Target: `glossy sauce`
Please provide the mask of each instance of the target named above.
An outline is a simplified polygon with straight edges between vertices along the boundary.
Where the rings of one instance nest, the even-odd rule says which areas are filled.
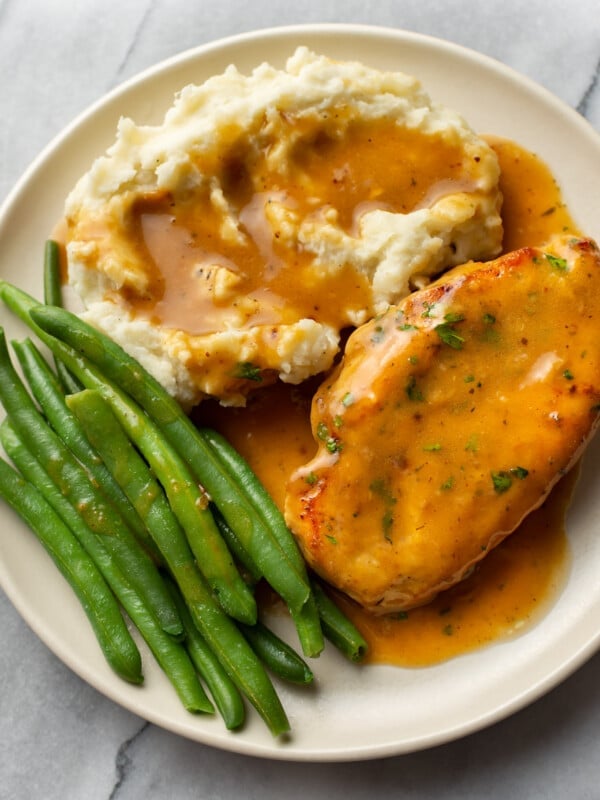
[[[539,617],[556,597],[568,567],[568,550],[564,521],[574,477],[573,473],[561,481],[541,508],[531,514],[520,529],[483,560],[473,575],[426,606],[391,617],[375,619],[350,601],[338,598],[347,612],[354,619],[370,644],[369,661],[411,666],[432,664],[517,632]],[[255,394],[245,409],[228,410],[209,405],[201,407],[202,419],[223,431],[250,462],[278,504],[282,507],[286,480],[290,474],[316,452],[308,421],[312,386],[301,390],[281,386]],[[505,250],[527,245],[542,245],[553,233],[576,229],[562,201],[559,190],[551,174],[540,160],[512,143],[492,139],[502,166],[502,188],[504,196]]]
[[[376,208],[405,213],[430,204],[446,194],[473,190],[477,161],[463,156],[460,145],[437,134],[426,135],[397,125],[392,121],[344,122],[342,110],[326,119],[281,118],[276,136],[292,145],[283,166],[269,155],[280,142],[268,140],[261,149],[250,145],[196,161],[202,173],[216,176],[221,194],[217,203],[213,189],[203,186],[176,197],[162,191],[134,203],[126,228],[135,251],[144,255],[143,262],[148,281],[144,293],[131,290],[126,296],[131,309],[158,324],[198,335],[222,329],[224,319],[242,330],[256,325],[287,324],[303,318],[316,318],[337,328],[350,324],[354,314],[372,305],[368,280],[349,264],[337,264],[330,271],[313,269],[315,255],[302,244],[300,226],[329,223],[354,236],[362,213]],[[239,231],[224,218],[223,208],[232,209],[241,222]],[[93,229],[85,235],[102,240]]]

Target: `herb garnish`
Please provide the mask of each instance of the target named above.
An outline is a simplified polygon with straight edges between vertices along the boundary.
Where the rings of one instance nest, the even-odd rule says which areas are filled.
[[[392,511],[397,501],[384,480],[378,477],[372,481],[369,487],[371,491],[378,495],[383,501],[386,507],[382,518],[382,529],[385,540],[392,541],[390,533],[393,525],[394,519]]]
[[[499,472],[492,472],[491,475],[494,489],[496,493],[501,494],[507,491],[512,485],[512,479],[510,475],[507,471],[501,471]]]
[[[436,325],[434,329],[444,344],[456,350],[461,350],[465,339],[457,333],[450,323],[446,322]]]
[[[491,473],[494,490],[499,494],[506,492],[512,485],[512,479],[513,477],[519,480],[523,480],[528,476],[529,472],[526,468],[519,466],[509,469]]]
[[[251,362],[239,362],[236,366],[235,377],[262,383],[261,368]]]
[[[325,447],[331,454],[342,451],[343,446],[341,442],[337,437],[330,435],[327,425],[322,421],[318,423],[316,431],[317,436],[320,440],[325,442]]]
[[[416,402],[420,402],[424,400],[423,394],[416,384],[416,379],[414,375],[410,375],[405,386],[405,391],[407,396],[411,401]]]
[[[551,267],[560,271],[566,271],[568,268],[568,263],[564,258],[553,255],[554,254],[544,253],[545,257],[551,266]]]

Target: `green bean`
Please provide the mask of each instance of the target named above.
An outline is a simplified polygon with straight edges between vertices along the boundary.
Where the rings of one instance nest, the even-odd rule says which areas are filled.
[[[139,652],[128,630],[115,597],[90,557],[69,529],[37,490],[4,461],[0,458],[0,496],[22,517],[39,539],[77,596],[90,622],[105,658],[111,667],[121,678],[136,684],[142,683],[141,660]]]
[[[203,428],[198,431],[202,438],[213,450],[225,470],[234,475],[257,513],[263,520],[264,524],[274,533],[280,546],[284,551],[295,568],[305,581],[309,581],[304,561],[279,509],[255,475],[246,461],[219,433],[211,429]],[[318,610],[312,593],[301,609],[290,608],[304,654],[309,657],[314,657],[320,654],[324,646],[323,635]]]
[[[79,318],[62,309],[38,307],[29,306],[32,321],[47,333],[66,343],[94,363],[112,381],[133,397],[159,425],[161,430],[191,467],[194,474],[210,496],[270,584],[291,608],[299,611],[310,597],[310,587],[267,527],[258,516],[255,509],[239,491],[236,476],[222,470],[211,449],[202,442],[195,427],[179,405],[141,365],[125,353],[120,346]],[[10,304],[10,291],[4,286],[0,290],[5,301]],[[74,361],[67,364],[74,371]],[[81,381],[85,383],[81,375],[75,372]]]
[[[208,688],[228,730],[238,729],[245,722],[245,710],[242,696],[196,626],[179,589],[174,581],[169,580],[168,584],[183,622],[186,634],[185,643],[191,659]]]
[[[325,635],[348,659],[354,662],[358,662],[362,660],[367,650],[367,642],[349,619],[343,613],[335,603],[328,596],[318,582],[313,581],[313,590]]]
[[[159,486],[154,482],[147,466],[139,456],[99,391],[87,390],[69,397],[67,401],[84,426],[87,433],[131,499],[140,498],[138,508],[162,553],[184,598],[194,623],[212,649],[234,684],[248,696],[276,733],[286,730],[284,716],[274,690],[260,664],[233,624],[213,601],[196,566],[184,536]],[[233,706],[227,713],[228,724],[235,725],[239,715]],[[199,657],[199,644],[193,644],[189,655]],[[241,670],[238,665],[238,658],[244,662]],[[233,704],[231,697],[226,703]]]
[[[101,456],[106,466],[138,511],[164,560],[184,594],[187,603],[193,608],[198,592],[203,599],[204,593],[202,587],[198,587],[200,575],[194,555],[185,534],[171,508],[163,490],[147,464],[134,447],[106,401],[98,390],[84,390],[67,398],[68,405],[82,425],[89,440]]]
[[[87,553],[142,636],[174,687],[184,706],[191,712],[211,713],[212,707],[200,685],[184,648],[160,627],[151,611],[123,574],[109,551],[62,494],[46,470],[28,449],[11,423],[6,417],[0,426],[0,439],[7,453],[27,480],[42,494],[50,508],[70,530]]]
[[[115,506],[131,530],[156,561],[160,563],[160,555],[141,518],[88,439],[80,423],[69,409],[61,385],[43,357],[32,341],[28,339],[23,342],[12,342],[13,348],[28,384],[34,397],[51,426],[86,469]]]
[[[60,267],[60,247],[56,241],[47,240],[44,251],[44,301],[48,305],[63,307]],[[55,358],[54,362],[58,378],[65,392],[69,393],[79,391],[82,387],[60,359]]]
[[[69,346],[40,328],[31,317],[31,312],[45,308],[32,297],[8,283],[0,280],[0,295],[7,306],[23,320],[49,348],[51,352],[65,363],[86,388],[98,389],[109,403],[120,422],[156,473],[199,561],[200,568],[225,609],[233,617],[251,625],[256,619],[256,605],[252,594],[241,578],[207,508],[207,499],[190,473],[185,463],[168,443],[157,426],[128,395],[116,386],[93,364]],[[66,314],[62,309],[54,309]]]
[[[219,530],[230,551],[241,566],[247,573],[247,580],[255,584],[263,577],[261,572],[252,558],[240,543],[236,535],[222,515],[217,507],[213,505],[212,510],[213,516]]]
[[[292,647],[282,640],[272,631],[260,622],[253,626],[240,625],[241,630],[258,656],[269,669],[279,677],[291,682],[304,685],[313,682],[313,674],[308,666]]]
[[[3,330],[0,329],[0,399],[15,428],[34,455],[47,466],[52,478],[89,526],[100,536],[132,583],[152,609],[164,630],[175,635],[180,635],[182,627],[172,600],[153,561],[141,547],[114,507],[91,481],[80,463],[42,417],[12,366]]]

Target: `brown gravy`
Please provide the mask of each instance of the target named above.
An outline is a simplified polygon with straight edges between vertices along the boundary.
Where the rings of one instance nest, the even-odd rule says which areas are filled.
[[[375,618],[344,597],[336,598],[369,642],[369,661],[407,666],[421,666],[435,663],[482,646],[501,637],[514,634],[539,617],[556,597],[568,567],[568,547],[564,521],[575,477],[574,471],[560,482],[542,507],[530,515],[520,529],[488,556],[470,577],[426,606],[391,617]],[[287,479],[294,470],[313,456],[316,449],[310,430],[309,411],[313,386],[298,388],[279,385],[255,393],[245,409],[225,409],[211,403],[204,404],[199,411],[203,424],[211,424],[225,434],[251,464],[277,503],[282,507]],[[565,231],[578,232],[562,200],[559,188],[549,170],[539,158],[511,142],[489,138],[500,159],[502,174],[501,186],[504,197],[505,250],[541,245],[555,233]]]

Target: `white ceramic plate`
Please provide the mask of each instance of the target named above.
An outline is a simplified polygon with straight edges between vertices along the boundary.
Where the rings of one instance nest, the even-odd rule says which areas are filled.
[[[555,606],[541,622],[521,636],[431,668],[414,670],[349,666],[332,648],[315,664],[316,686],[308,690],[281,687],[281,695],[292,722],[293,734],[287,742],[274,742],[254,712],[242,732],[228,734],[219,719],[191,716],[182,709],[172,689],[144,648],[146,684],[138,689],[118,680],[105,664],[81,609],[41,547],[9,510],[0,506],[0,583],[25,620],[60,659],[102,693],[151,722],[195,740],[226,749],[262,757],[314,761],[355,760],[409,752],[451,740],[495,722],[539,697],[587,660],[600,644],[600,539],[597,535],[600,499],[593,476],[600,463],[600,441],[588,453],[568,523],[573,562],[570,577]],[[445,42],[400,31],[350,26],[309,26],[275,29],[232,38],[185,53],[150,70],[111,93],[78,119],[40,155],[9,197],[0,214],[0,275],[40,297],[43,242],[61,215],[64,198],[76,180],[113,140],[117,119],[123,114],[145,123],[159,122],[170,103],[174,92],[189,82],[200,82],[234,62],[244,72],[266,59],[279,66],[300,43],[333,57],[359,59],[374,66],[402,70],[418,76],[432,97],[460,111],[478,131],[509,137],[539,154],[553,169],[576,221],[586,233],[600,240],[600,196],[596,189],[600,162],[600,137],[573,111],[539,87],[495,61]],[[0,308],[0,320],[10,336],[23,330]]]

